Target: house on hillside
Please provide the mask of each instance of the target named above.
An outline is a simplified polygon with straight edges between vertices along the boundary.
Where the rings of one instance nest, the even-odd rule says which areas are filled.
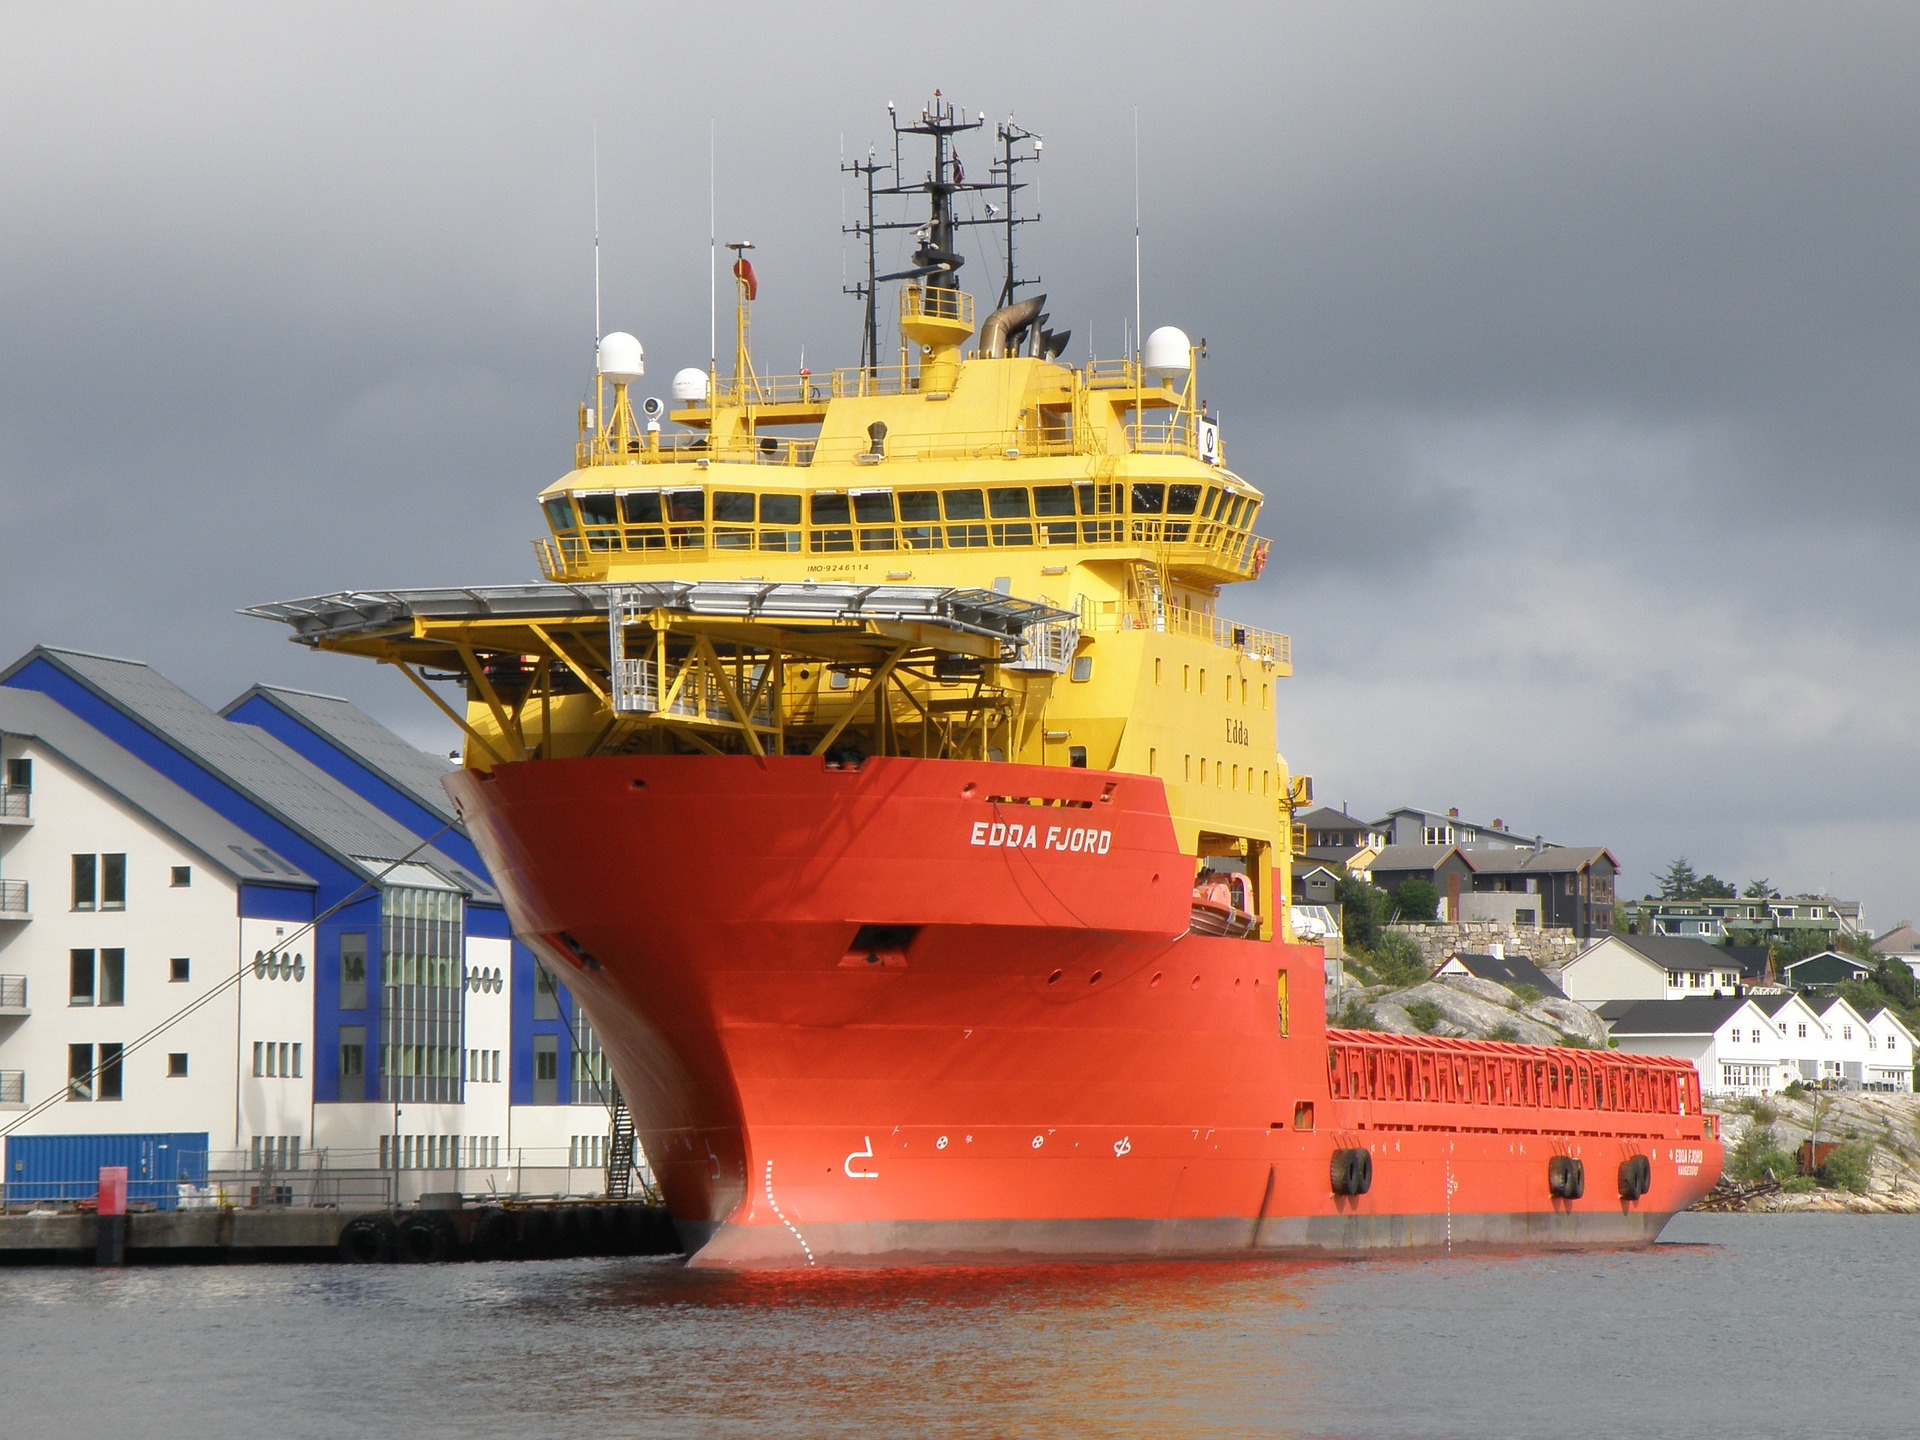
[[[1701,941],[1643,936],[1608,935],[1582,950],[1560,970],[1559,983],[1569,997],[1594,1009],[1609,1001],[1678,999],[1695,996],[1734,996],[1741,988],[1741,965],[1720,948]]]
[[[1440,899],[1437,917],[1451,923],[1459,923],[1461,895],[1471,892],[1473,868],[1466,856],[1454,845],[1388,845],[1378,852],[1372,866],[1372,884],[1392,894],[1406,881],[1416,879],[1432,883]],[[1423,921],[1434,917],[1418,917]]]
[[[1920,1042],[1909,1028],[1889,1009],[1884,1007],[1867,1017],[1868,1053],[1862,1085],[1866,1089],[1907,1093],[1912,1091],[1916,1061],[1916,1047]]]
[[[1872,945],[1875,952],[1892,959],[1896,959],[1907,965],[1920,979],[1920,933],[1911,922],[1903,921],[1892,930],[1874,940]]]
[[[1412,807],[1400,807],[1373,823],[1372,829],[1380,833],[1386,846],[1453,846],[1494,849],[1533,848],[1544,843],[1537,837],[1525,837],[1512,832],[1501,819],[1495,819],[1488,825],[1462,820],[1456,807],[1443,813]]]
[[[1524,956],[1509,956],[1502,952],[1485,954],[1459,953],[1450,956],[1435,972],[1436,977],[1463,975],[1490,981],[1510,988],[1520,985],[1530,986],[1543,997],[1562,999],[1568,998],[1559,986],[1545,972]]]
[[[1719,1095],[1761,1096],[1781,1089],[1798,1075],[1779,1056],[1775,1029],[1766,1013],[1751,997],[1705,995],[1669,1000],[1647,1000],[1628,1008],[1611,1023],[1611,1037],[1622,1053],[1669,1056],[1691,1060],[1699,1070],[1704,1093]]]
[[[1826,1037],[1826,1044],[1816,1058],[1817,1068],[1813,1080],[1850,1089],[1865,1086],[1867,1061],[1870,1053],[1867,1041],[1871,1032],[1867,1021],[1850,1003],[1839,997],[1811,999],[1810,1003],[1819,1015]]]
[[[1578,938],[1589,938],[1612,931],[1618,863],[1605,847],[1552,847],[1533,849],[1473,849],[1462,852],[1473,870],[1471,888],[1475,899],[1466,906],[1468,912],[1500,902],[1536,910],[1541,927],[1571,929]]]
[[[1345,872],[1339,865],[1304,860],[1297,863],[1292,871],[1292,891],[1291,902],[1295,905],[1333,906],[1338,904],[1338,885]]]
[[[1369,848],[1377,850],[1386,843],[1385,836],[1376,825],[1353,818],[1344,811],[1324,806],[1295,816],[1294,825],[1305,832],[1308,851],[1351,851]]]
[[[1864,981],[1871,978],[1873,971],[1871,964],[1854,956],[1833,950],[1827,950],[1782,966],[1781,981],[1794,990],[1828,989],[1850,981]]]

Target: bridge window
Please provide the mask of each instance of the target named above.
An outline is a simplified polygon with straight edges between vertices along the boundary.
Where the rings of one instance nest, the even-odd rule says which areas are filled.
[[[1031,515],[1031,504],[1028,492],[1023,488],[995,488],[988,491],[990,513],[997,520],[1024,518]],[[1027,524],[997,524],[992,527],[993,542],[998,545],[1033,545],[1033,527]]]
[[[814,530],[810,538],[811,550],[821,553],[844,553],[852,551],[851,508],[847,495],[824,493],[810,496],[809,517]]]
[[[713,498],[713,519],[719,523],[752,524],[755,518],[755,497],[752,493],[732,492],[717,492]]]
[[[556,532],[570,530],[577,526],[572,502],[570,497],[561,496],[552,498],[546,501],[544,507],[550,525]]]
[[[640,491],[627,493],[621,496],[621,501],[624,520],[629,525],[659,525],[663,523],[663,515],[660,491]]]
[[[901,532],[903,542],[906,548],[920,550],[940,549],[942,538],[938,523],[940,517],[937,491],[908,491],[898,495],[899,517],[905,524]]]
[[[770,494],[761,496],[759,501],[760,521],[763,525],[798,525],[801,513],[801,501],[798,495],[783,494],[779,495]]]
[[[896,548],[896,536],[892,524],[894,517],[894,497],[890,490],[853,491],[852,498],[854,517],[862,527],[859,536],[860,550],[890,550]]]
[[[949,522],[983,520],[985,516],[984,493],[976,488],[944,491],[943,502],[946,517]],[[948,524],[947,541],[950,548],[979,548],[987,545],[987,530],[984,524]]]
[[[700,522],[706,519],[706,493],[699,489],[685,489],[666,492],[665,496],[668,518],[671,522]]]
[[[1033,493],[1035,512],[1041,516],[1062,516],[1071,517],[1075,515],[1075,499],[1073,487],[1065,485],[1037,487]],[[1049,524],[1041,527],[1043,537],[1048,544],[1072,544],[1076,538],[1076,526],[1071,522],[1063,524]]]
[[[1191,515],[1197,512],[1202,489],[1200,485],[1186,484],[1174,484],[1169,487],[1167,513],[1178,515]]]
[[[1161,514],[1165,509],[1165,498],[1166,486],[1162,484],[1136,484],[1131,487],[1131,511],[1137,514]]]
[[[592,493],[578,495],[577,500],[583,523],[587,525],[613,525],[617,523],[616,498],[612,493]]]

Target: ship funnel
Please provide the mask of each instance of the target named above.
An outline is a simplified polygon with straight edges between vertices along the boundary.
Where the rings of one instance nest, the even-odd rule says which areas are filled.
[[[1014,304],[998,308],[989,315],[981,327],[979,353],[984,358],[1004,358],[1016,354],[1021,340],[1039,316],[1046,298],[1044,294]]]
[[[1182,381],[1192,368],[1192,344],[1186,333],[1177,327],[1167,326],[1158,328],[1147,337],[1142,353],[1142,363],[1145,370],[1164,382],[1175,383]]]
[[[643,347],[637,338],[625,332],[613,332],[600,339],[597,354],[597,371],[603,377],[618,384],[628,383],[644,375]]]

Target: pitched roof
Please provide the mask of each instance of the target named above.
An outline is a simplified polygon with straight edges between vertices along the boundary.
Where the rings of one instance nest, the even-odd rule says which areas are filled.
[[[1524,956],[1496,956],[1489,954],[1456,953],[1448,959],[1459,963],[1472,976],[1510,987],[1523,984],[1532,987],[1544,996],[1565,999],[1565,993],[1537,966]]]
[[[1729,944],[1719,947],[1723,955],[1737,966],[1743,980],[1756,982],[1764,979],[1770,967],[1770,950],[1766,945],[1750,946]]]
[[[1780,1012],[1797,1000],[1804,1002],[1800,995],[1793,991],[1780,991],[1754,995],[1750,997],[1769,1017],[1777,1017]]]
[[[1343,811],[1325,805],[1294,817],[1293,824],[1313,830],[1344,830],[1356,832],[1368,832],[1376,828],[1371,823],[1355,818]]]
[[[1549,846],[1537,851],[1529,847],[1518,849],[1492,849],[1473,847],[1463,851],[1476,873],[1574,873],[1604,859],[1618,867],[1610,852],[1603,847],[1581,847]]]
[[[1614,1035],[1707,1035],[1715,1032],[1742,1007],[1753,1002],[1744,997],[1694,996],[1677,999],[1640,1001],[1612,1022],[1610,1029]]]
[[[280,687],[256,685],[221,709],[221,716],[230,716],[249,700],[258,697],[365,764],[443,820],[454,821],[458,816],[442,782],[454,767],[401,738],[346,699]]]
[[[1736,963],[1729,960],[1726,949],[1695,938],[1630,935],[1617,935],[1613,937],[1664,969],[1702,969],[1723,968]]]
[[[1455,845],[1388,845],[1381,848],[1372,865],[1375,872],[1436,871],[1451,856],[1459,856],[1465,861],[1465,855]]]
[[[145,664],[40,646],[8,671],[6,678],[34,657],[47,660],[177,751],[218,776],[338,860],[373,874],[385,864],[407,858],[453,877],[458,867],[436,849],[426,846],[367,803],[259,729],[229,722]],[[475,879],[476,897],[493,901],[497,893]]]
[[[51,699],[39,692],[0,686],[0,733],[30,737],[133,807],[230,877],[251,883],[314,886],[314,879]]]
[[[1899,926],[1874,940],[1872,948],[1882,953],[1920,953],[1920,932],[1910,922],[1902,922]]]
[[[1790,962],[1782,967],[1783,976],[1797,976],[1805,967],[1813,973],[1847,971],[1847,979],[1859,973],[1870,972],[1873,968],[1871,964],[1852,955],[1830,949]]]

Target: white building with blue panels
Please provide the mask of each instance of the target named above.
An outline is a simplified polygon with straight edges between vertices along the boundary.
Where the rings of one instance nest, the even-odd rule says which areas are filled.
[[[344,700],[256,686],[216,713],[141,663],[41,647],[0,674],[0,751],[7,787],[0,799],[0,1131],[9,1137],[6,1202],[27,1204],[75,1178],[48,1173],[82,1151],[56,1137],[88,1137],[89,1165],[114,1136],[144,1166],[204,1139],[205,1161],[155,1178],[254,1197],[355,1201],[383,1192],[597,1193],[604,1187],[611,1083],[585,1019],[509,932],[501,901],[439,783],[447,764],[417,751]]]

